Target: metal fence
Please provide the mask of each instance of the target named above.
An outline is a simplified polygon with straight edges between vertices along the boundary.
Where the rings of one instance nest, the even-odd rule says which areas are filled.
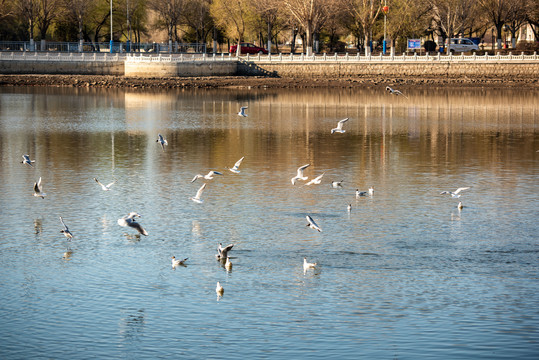
[[[58,42],[40,41],[36,42],[30,41],[26,42],[4,41],[0,41],[0,52],[50,52],[97,53],[191,53],[206,53],[206,44],[202,43],[179,43],[175,42],[165,43],[130,43],[112,42],[112,48],[110,42]]]

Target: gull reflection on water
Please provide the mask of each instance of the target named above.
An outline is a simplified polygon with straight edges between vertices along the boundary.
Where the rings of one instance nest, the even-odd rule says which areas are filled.
[[[129,341],[133,340],[137,340],[140,335],[142,335],[144,329],[145,323],[145,309],[139,309],[135,310],[130,308],[130,312],[120,319],[119,329],[119,333],[124,339]]]

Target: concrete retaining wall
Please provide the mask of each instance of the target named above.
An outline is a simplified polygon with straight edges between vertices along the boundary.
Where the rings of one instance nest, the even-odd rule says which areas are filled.
[[[123,61],[108,61],[104,62],[98,61],[93,62],[91,61],[30,61],[26,60],[22,61],[4,60],[0,60],[0,74],[48,74],[87,75],[110,75],[123,76],[125,72]]]
[[[218,62],[206,61],[204,62],[125,62],[125,76],[130,77],[168,77],[215,76],[236,76],[238,63],[237,61],[220,61]]]
[[[524,62],[440,62],[436,61],[416,63],[404,62],[380,63],[350,62],[324,62],[316,63],[300,62],[278,62],[242,62],[238,64],[238,75],[249,76],[259,76],[264,75],[301,78],[312,77],[322,77],[335,78],[381,76],[397,78],[415,77],[436,78],[456,78],[467,77],[490,78],[539,78],[539,62]]]

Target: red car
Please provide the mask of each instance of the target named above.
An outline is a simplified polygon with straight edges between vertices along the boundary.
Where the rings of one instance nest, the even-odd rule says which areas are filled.
[[[241,43],[241,53],[244,54],[268,54],[268,51],[264,48],[253,45],[255,44],[247,43]],[[232,53],[236,53],[237,49],[237,45],[234,45],[230,47],[229,52]]]

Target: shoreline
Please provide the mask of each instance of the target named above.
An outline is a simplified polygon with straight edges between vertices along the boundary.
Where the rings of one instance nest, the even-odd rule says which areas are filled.
[[[6,75],[0,74],[0,86],[4,87],[15,86],[34,86],[112,88],[139,89],[154,89],[231,88],[245,89],[258,88],[271,88],[275,89],[284,88],[361,88],[378,87],[384,85],[397,85],[404,88],[411,87],[420,87],[439,86],[479,88],[483,87],[492,88],[510,88],[539,90],[539,79],[515,79],[501,80],[497,79],[465,78],[456,79],[452,78],[385,78],[381,76],[348,78],[285,78],[246,76],[200,77],[176,77],[142,78],[105,75]]]

